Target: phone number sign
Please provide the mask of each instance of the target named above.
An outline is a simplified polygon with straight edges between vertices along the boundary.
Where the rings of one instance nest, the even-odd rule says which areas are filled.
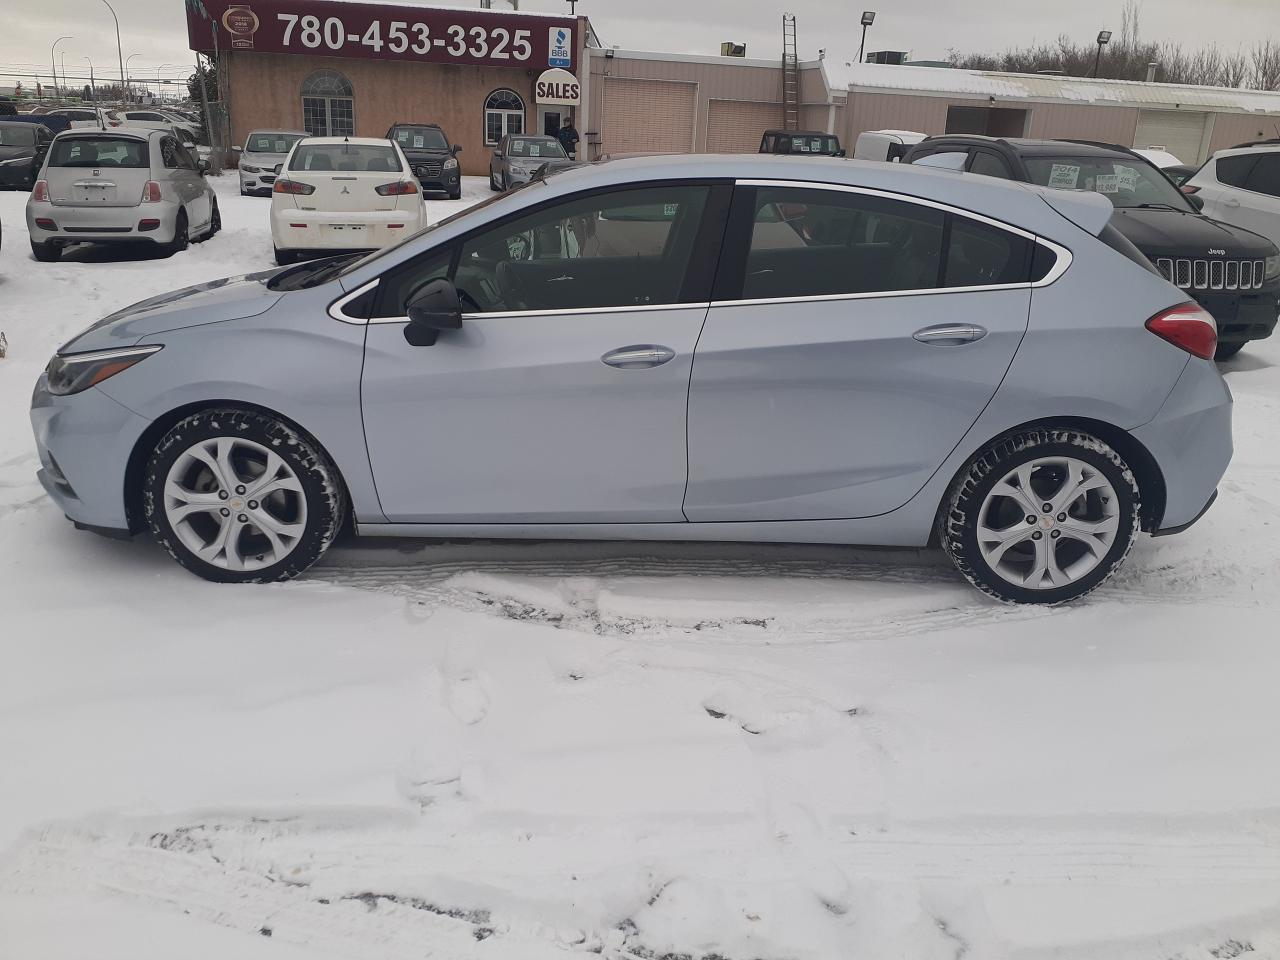
[[[568,18],[422,7],[306,0],[271,0],[239,3],[228,0],[204,0],[208,19],[190,5],[187,10],[188,32],[191,49],[209,53],[213,48],[211,25],[216,24],[219,48],[262,52],[499,66],[560,67],[572,69],[576,53],[574,20]]]

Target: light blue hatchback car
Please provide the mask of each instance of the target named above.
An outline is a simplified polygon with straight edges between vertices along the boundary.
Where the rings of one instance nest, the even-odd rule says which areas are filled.
[[[573,169],[477,206],[373,256],[329,260],[210,283],[145,301],[101,320],[58,352],[37,385],[31,407],[44,487],[77,526],[122,536],[148,529],[186,568],[215,581],[271,581],[298,575],[321,556],[350,516],[359,535],[816,542],[942,547],[975,586],[1004,601],[1055,603],[1085,595],[1118,568],[1140,530],[1159,535],[1189,527],[1207,508],[1231,456],[1230,395],[1213,362],[1215,324],[1108,225],[1112,207],[1105,198],[899,165],[763,156],[646,157]]]

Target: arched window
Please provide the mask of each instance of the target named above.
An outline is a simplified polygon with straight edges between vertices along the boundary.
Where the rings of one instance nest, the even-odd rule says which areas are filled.
[[[505,135],[524,133],[525,104],[520,96],[510,89],[499,89],[490,94],[486,99],[484,107],[485,141],[486,145],[496,145]]]
[[[353,101],[353,87],[346,77],[336,71],[324,69],[313,72],[303,82],[301,89],[304,128],[313,136],[349,136],[355,133]]]

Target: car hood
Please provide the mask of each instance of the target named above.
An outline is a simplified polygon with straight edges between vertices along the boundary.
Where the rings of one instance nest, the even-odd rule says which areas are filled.
[[[1276,248],[1269,240],[1255,233],[1197,214],[1155,209],[1116,208],[1111,221],[1115,228],[1148,256],[1180,257],[1193,259],[1219,257],[1249,259],[1262,259],[1275,253]]]
[[[281,271],[272,270],[217,280],[188,287],[138,302],[103,318],[63,346],[59,352],[79,352],[130,346],[143,338],[173,330],[256,316],[266,311],[283,296],[283,292],[268,289],[266,282]]]
[[[0,161],[5,161],[9,160],[34,157],[34,148],[30,146],[18,146],[0,146]]]
[[[240,158],[240,162],[256,166],[273,167],[284,162],[288,154],[262,153],[257,153],[243,152]]]
[[[427,160],[446,159],[452,156],[452,152],[446,149],[407,149],[401,146],[402,151],[409,160]]]

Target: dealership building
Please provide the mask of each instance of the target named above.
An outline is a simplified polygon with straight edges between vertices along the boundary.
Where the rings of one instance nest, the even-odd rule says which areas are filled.
[[[753,152],[765,129],[784,126],[788,107],[800,128],[836,132],[850,148],[862,130],[905,129],[926,133],[963,132],[1006,136],[1073,137],[1166,148],[1187,164],[1202,161],[1210,152],[1243,140],[1280,135],[1280,94],[1216,88],[875,64],[845,64],[834,58],[796,62],[791,104],[785,104],[783,61],[626,50],[602,45],[588,18],[506,10],[330,0],[204,0],[204,12],[187,8],[191,49],[220,54],[221,90],[235,143],[258,128],[305,129],[316,135],[382,136],[394,122],[437,122],[463,151],[459,158],[464,174],[486,175],[492,146],[506,133],[553,133],[570,116],[581,136],[579,156],[645,152]]]

